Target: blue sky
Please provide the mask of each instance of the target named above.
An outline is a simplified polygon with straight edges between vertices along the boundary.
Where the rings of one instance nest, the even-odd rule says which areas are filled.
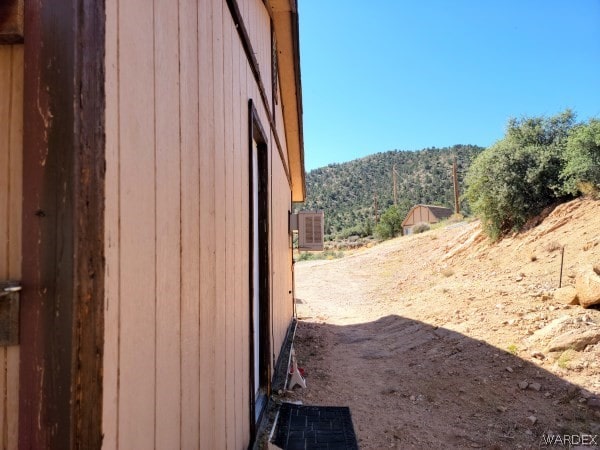
[[[303,90],[305,161],[307,170],[357,158],[373,153],[396,149],[407,150],[465,144],[488,146],[503,136],[507,120],[511,117],[553,115],[569,107],[576,112],[579,120],[600,117],[600,0],[299,0],[302,84]]]

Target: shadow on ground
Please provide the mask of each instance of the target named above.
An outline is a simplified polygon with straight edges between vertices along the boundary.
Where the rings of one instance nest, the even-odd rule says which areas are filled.
[[[308,386],[306,390],[295,390],[287,400],[302,400],[304,404],[342,406],[350,406],[360,447],[364,449],[403,448],[433,448],[437,449],[488,448],[492,449],[545,448],[550,439],[565,439],[600,444],[600,413],[597,409],[597,393],[587,392],[534,364],[488,344],[453,331],[391,314],[373,322],[343,326],[299,321],[295,342],[299,361],[306,371]],[[598,448],[594,445],[584,448]]]

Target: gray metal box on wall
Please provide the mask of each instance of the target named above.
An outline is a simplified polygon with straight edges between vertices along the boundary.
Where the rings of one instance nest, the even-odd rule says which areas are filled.
[[[324,247],[324,211],[302,211],[298,213],[298,249],[301,251],[322,251]]]

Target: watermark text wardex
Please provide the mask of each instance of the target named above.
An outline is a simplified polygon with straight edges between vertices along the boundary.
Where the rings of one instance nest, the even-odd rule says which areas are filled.
[[[584,434],[572,434],[574,435],[564,434],[563,435],[555,434],[551,435],[545,434],[542,437],[542,443],[546,446],[564,446],[568,447],[573,445],[588,446],[597,446],[600,441],[598,435]]]

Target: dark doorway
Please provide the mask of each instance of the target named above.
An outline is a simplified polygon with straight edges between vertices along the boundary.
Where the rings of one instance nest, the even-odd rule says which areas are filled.
[[[255,434],[256,426],[259,421],[267,403],[270,387],[270,308],[269,231],[269,190],[268,149],[267,140],[252,101],[249,103],[250,133],[249,145],[250,157],[249,171],[250,175],[249,203],[250,219],[250,275],[250,346],[251,428]]]

